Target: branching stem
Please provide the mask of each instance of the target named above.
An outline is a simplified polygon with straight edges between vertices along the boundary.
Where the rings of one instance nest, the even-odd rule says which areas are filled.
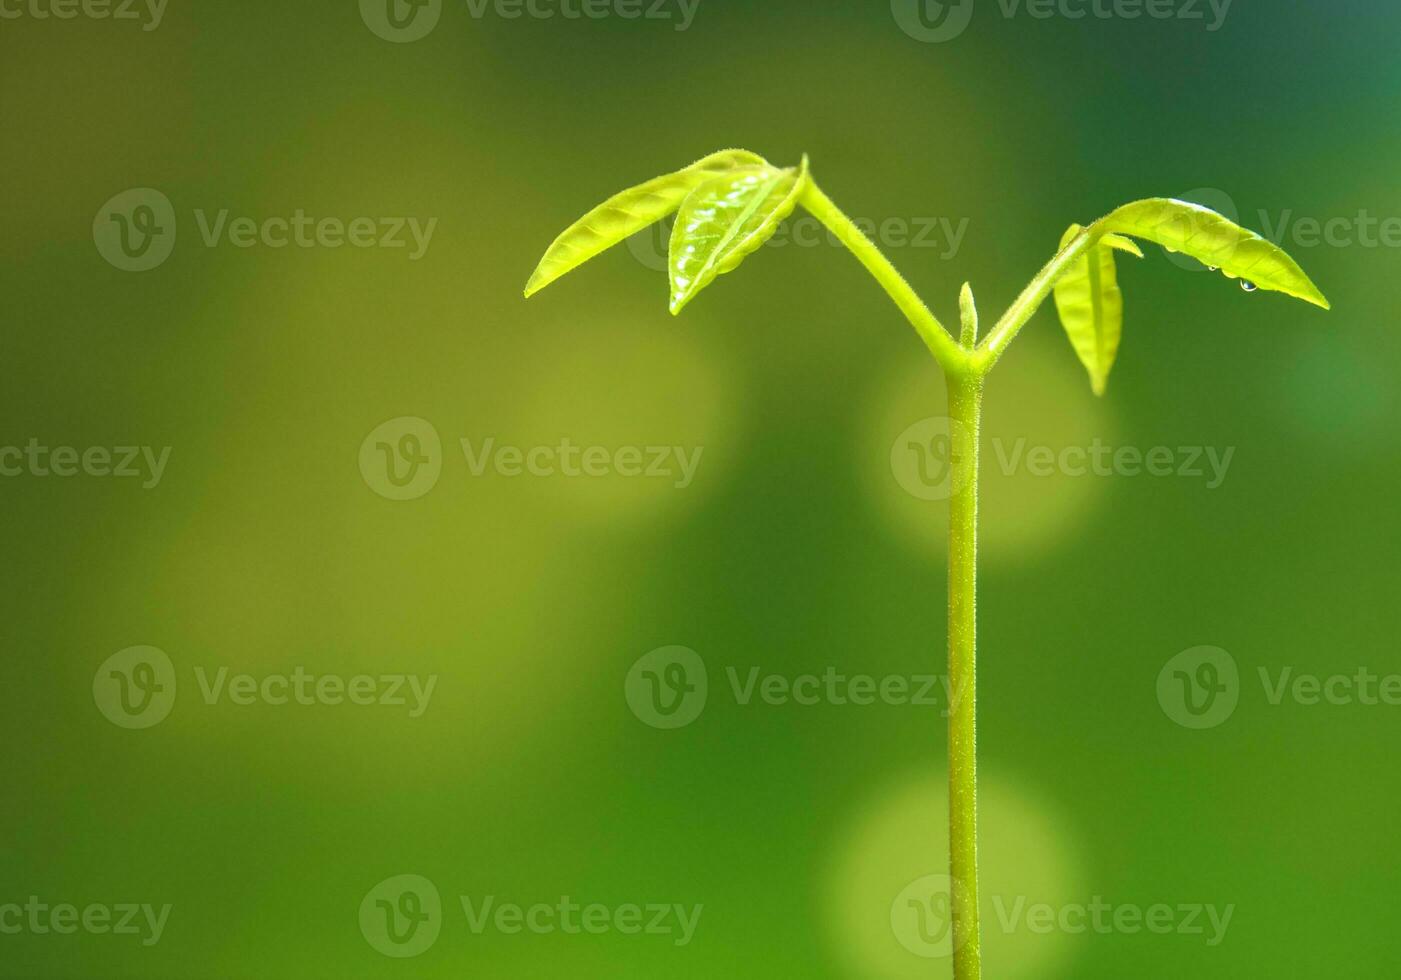
[[[809,179],[800,198],[802,205],[823,223],[861,262],[897,305],[945,371],[966,369],[968,359],[953,338],[901,275],[871,241],[821,190],[813,180]]]
[[[955,980],[982,980],[978,895],[976,720],[976,606],[978,471],[984,378],[1049,294],[1062,273],[1089,247],[1091,230],[1078,235],[1047,264],[978,345],[977,313],[970,288],[965,285],[960,298],[961,331],[956,341],[869,238],[809,178],[799,200],[856,256],[897,305],[943,369],[947,384],[951,437],[955,454],[954,487],[950,501],[948,623],[948,665],[952,702],[949,718],[950,863]]]

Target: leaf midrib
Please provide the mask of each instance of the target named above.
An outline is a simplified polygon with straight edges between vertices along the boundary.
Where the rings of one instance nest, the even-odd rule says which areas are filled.
[[[696,283],[701,283],[704,278],[718,262],[720,256],[724,254],[740,231],[763,203],[768,200],[773,190],[786,176],[783,172],[778,172],[762,186],[762,192],[755,195],[724,235],[719,243],[712,251],[699,271],[693,278],[693,290]]]

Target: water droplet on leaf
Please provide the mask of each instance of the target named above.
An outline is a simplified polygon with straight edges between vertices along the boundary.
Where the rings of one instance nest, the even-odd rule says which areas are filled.
[[[1240,282],[1241,288],[1248,293],[1256,291],[1258,287],[1256,284],[1250,281],[1242,279]]]

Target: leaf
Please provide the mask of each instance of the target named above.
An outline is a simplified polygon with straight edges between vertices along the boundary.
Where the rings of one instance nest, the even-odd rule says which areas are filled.
[[[732,149],[714,153],[679,171],[661,176],[618,193],[583,216],[557,237],[545,253],[525,288],[525,297],[530,296],[563,275],[610,247],[675,211],[696,186],[719,175],[741,167],[768,166],[763,158],[747,151]]]
[[[1126,252],[1142,259],[1144,255],[1140,247],[1131,239],[1113,233],[1103,235],[1100,239],[1101,243],[1111,248]]]
[[[961,342],[966,347],[970,348],[976,344],[979,324],[979,318],[974,295],[970,283],[965,281],[960,291],[959,299],[961,327]]]
[[[1329,302],[1293,259],[1275,244],[1202,206],[1172,199],[1154,198],[1127,204],[1098,221],[1093,230],[1146,238],[1174,251],[1188,255],[1208,266],[1218,268],[1228,277],[1244,279],[1262,289],[1282,292],[1326,309],[1330,308]]]
[[[1136,245],[1111,234],[1090,243],[1087,250],[1069,266],[1054,288],[1054,297],[1061,322],[1080,360],[1088,371],[1095,394],[1102,395],[1119,348],[1123,315],[1122,295],[1118,286],[1114,253],[1115,248],[1140,254]],[[1063,236],[1060,248],[1064,248],[1084,230],[1078,225],[1072,225]]]
[[[808,163],[806,155],[798,168],[777,169],[769,165],[734,171],[711,179],[697,186],[682,204],[672,234],[669,251],[669,268],[671,283],[671,312],[675,315],[718,276],[731,271],[772,236],[780,222],[792,212],[807,181]]]

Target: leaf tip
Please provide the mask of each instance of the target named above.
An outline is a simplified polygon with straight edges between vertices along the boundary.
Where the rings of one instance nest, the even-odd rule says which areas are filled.
[[[1130,238],[1112,233],[1107,233],[1100,238],[1104,244],[1114,249],[1134,256],[1140,259],[1144,259],[1144,254],[1140,246]]]
[[[553,281],[553,277],[549,277],[544,274],[541,267],[537,266],[529,278],[524,288],[524,297],[528,298],[538,292]]]
[[[970,283],[965,281],[960,291],[959,299],[960,317],[962,329],[960,337],[960,341],[964,346],[969,347],[976,345],[979,325],[978,313],[974,296]]]

